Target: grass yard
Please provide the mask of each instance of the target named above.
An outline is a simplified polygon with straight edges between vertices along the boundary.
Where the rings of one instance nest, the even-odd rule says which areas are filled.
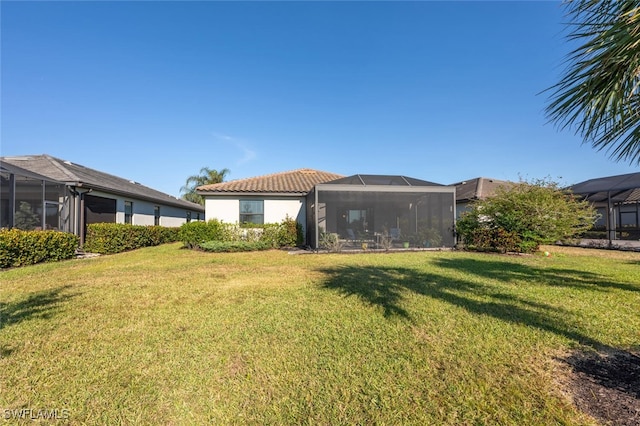
[[[280,251],[231,254],[212,254],[185,250],[177,243],[115,255],[0,271],[0,418],[31,422],[30,416],[42,418],[53,410],[69,424],[261,424],[413,424],[588,425],[596,422],[576,410],[557,384],[562,358],[573,349],[604,348],[640,349],[640,254],[552,247],[552,256],[508,256],[453,252],[429,252],[291,255]]]

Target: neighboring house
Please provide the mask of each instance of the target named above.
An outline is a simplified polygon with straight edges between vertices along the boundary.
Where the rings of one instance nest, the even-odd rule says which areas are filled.
[[[469,210],[471,206],[471,203],[477,200],[483,200],[495,194],[497,189],[501,187],[507,188],[514,184],[512,182],[482,177],[478,177],[453,184],[452,185],[456,187],[456,218],[459,218],[461,214]]]
[[[592,237],[611,240],[640,240],[640,173],[627,174],[591,179],[568,187],[574,194],[578,195],[591,202],[601,215],[595,227]]]
[[[204,208],[198,204],[189,202],[158,191],[135,182],[46,155],[0,157],[1,198],[0,205],[0,227],[28,229],[55,229],[78,234],[83,242],[87,224],[95,223],[128,223],[136,225],[156,225],[176,227],[186,222],[204,219]]]
[[[443,246],[450,247],[454,245],[455,187],[447,186],[402,176],[356,175],[348,177],[310,169],[301,169],[292,171],[198,187],[197,192],[205,198],[206,219],[216,219],[232,223],[277,223],[288,217],[295,218],[303,228],[307,244],[317,249],[323,234],[334,234],[349,244],[380,244],[383,238],[392,238],[394,244],[409,243],[413,246]]]

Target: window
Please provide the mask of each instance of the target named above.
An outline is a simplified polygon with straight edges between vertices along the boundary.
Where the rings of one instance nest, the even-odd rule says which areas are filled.
[[[132,218],[133,214],[132,203],[131,201],[125,201],[125,224],[132,224]]]
[[[155,206],[154,209],[154,224],[155,226],[159,226],[160,224],[160,206]]]
[[[620,206],[620,227],[638,227],[638,217],[637,204],[632,204],[628,205],[624,205]]]
[[[262,200],[240,200],[240,212],[239,223],[245,223],[264,224],[264,208]]]

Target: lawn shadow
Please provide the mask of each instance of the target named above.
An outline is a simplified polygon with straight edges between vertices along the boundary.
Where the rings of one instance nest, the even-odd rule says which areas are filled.
[[[346,266],[326,268],[319,270],[327,276],[322,286],[326,289],[336,291],[346,297],[356,296],[369,305],[382,307],[385,317],[400,317],[409,321],[413,319],[404,298],[407,292],[421,295],[445,302],[475,314],[488,316],[512,323],[541,329],[585,345],[602,348],[602,343],[580,331],[579,319],[572,320],[574,313],[559,306],[532,301],[500,286],[491,284],[491,279],[503,282],[521,281],[588,289],[594,291],[606,291],[608,287],[631,291],[639,291],[635,287],[622,283],[609,282],[597,275],[581,271],[566,269],[541,269],[505,261],[462,259],[435,259],[438,272],[399,267],[364,267]],[[464,273],[449,273],[449,269]],[[453,274],[465,278],[452,278]]]
[[[506,282],[521,280],[534,280],[545,285],[567,287],[599,291],[606,291],[613,289],[634,292],[640,292],[640,286],[635,286],[631,284],[609,281],[602,275],[580,270],[553,267],[545,268],[537,268],[521,264],[497,260],[471,259],[434,259],[437,266],[453,270],[462,271],[481,277]]]
[[[12,302],[0,302],[0,330],[6,327],[17,324],[35,318],[49,318],[60,310],[61,304],[71,298],[77,295],[66,292],[71,286],[67,285],[49,290],[33,293],[22,299]]]

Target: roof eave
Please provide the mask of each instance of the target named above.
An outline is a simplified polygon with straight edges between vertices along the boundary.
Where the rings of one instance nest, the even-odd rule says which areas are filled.
[[[194,206],[181,204],[177,198],[175,203],[171,200],[165,200],[148,196],[137,194],[131,192],[119,190],[99,185],[84,183],[86,182],[65,182],[66,185],[73,186],[85,189],[90,189],[121,196],[130,197],[134,199],[153,202],[183,209],[189,209],[203,212],[205,211],[204,207],[194,203]]]
[[[309,191],[289,192],[278,192],[256,191],[207,191],[197,190],[196,193],[204,197],[209,196],[226,196],[230,197],[247,196],[273,196],[296,197],[304,197],[308,195]]]

